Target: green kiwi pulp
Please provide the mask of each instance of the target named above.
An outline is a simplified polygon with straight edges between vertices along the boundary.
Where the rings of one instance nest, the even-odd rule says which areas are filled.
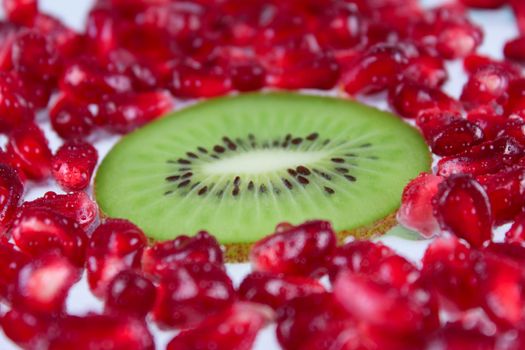
[[[312,219],[328,219],[342,236],[353,233],[359,236],[368,236],[371,230],[386,231],[399,204],[403,187],[421,172],[429,170],[431,158],[426,144],[418,132],[395,116],[355,102],[334,98],[284,93],[259,93],[226,97],[210,100],[179,111],[150,124],[122,138],[106,157],[99,168],[95,183],[95,195],[104,215],[129,219],[143,229],[148,236],[156,240],[171,239],[181,234],[193,234],[200,230],[207,230],[231,250],[230,259],[242,260],[251,244],[273,231],[277,223],[288,222],[295,224]]]

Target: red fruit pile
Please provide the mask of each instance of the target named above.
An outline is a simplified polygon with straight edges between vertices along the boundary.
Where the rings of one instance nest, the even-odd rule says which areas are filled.
[[[97,0],[89,13],[83,34],[73,31],[55,17],[40,12],[38,0],[2,0],[7,20],[0,22],[0,129],[7,141],[0,154],[0,322],[6,336],[25,349],[155,349],[155,343],[146,322],[181,331],[168,343],[167,349],[196,350],[251,350],[260,329],[275,321],[277,339],[284,350],[417,349],[521,349],[525,347],[525,79],[521,64],[525,63],[525,3],[521,0],[461,0],[431,9],[423,9],[416,0],[263,0],[245,1]],[[236,287],[226,272],[222,247],[207,231],[149,245],[145,235],[135,224],[119,219],[98,219],[98,208],[87,193],[99,155],[89,141],[97,129],[124,134],[173,110],[173,98],[207,98],[234,92],[264,89],[337,89],[348,98],[384,92],[393,111],[416,124],[434,154],[439,157],[434,174],[421,174],[405,188],[397,221],[427,237],[441,235],[427,250],[419,267],[382,244],[357,240],[338,246],[335,232],[327,221],[310,221],[297,226],[285,224],[253,246],[250,255],[253,271]],[[467,18],[466,7],[493,9],[509,4],[515,14],[520,35],[505,45],[503,62],[476,54],[484,33]],[[71,316],[66,301],[71,289],[85,272],[91,292],[105,303],[103,313]],[[458,100],[441,90],[448,77],[445,62],[463,58],[468,79]],[[24,187],[52,178],[67,194],[47,193],[41,198],[24,202]],[[65,141],[54,153],[34,116],[46,108],[52,129]],[[503,243],[493,243],[493,228],[512,221]],[[328,283],[319,280],[328,274]]]

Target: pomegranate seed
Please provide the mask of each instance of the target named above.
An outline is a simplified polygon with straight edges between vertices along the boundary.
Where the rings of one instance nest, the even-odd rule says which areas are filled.
[[[453,175],[442,182],[439,186],[439,190],[434,199],[434,213],[442,229],[468,241],[473,247],[479,247],[486,242],[491,240],[493,220],[489,198],[481,185],[473,178],[469,175]]]
[[[482,185],[486,192],[490,201],[492,214],[496,225],[500,225],[513,220],[516,215],[525,210],[525,168],[519,168],[517,169],[506,169],[494,174],[480,176],[476,179]]]
[[[182,235],[173,240],[157,243],[149,247],[145,248],[142,258],[142,270],[147,273],[159,276],[174,269],[179,266],[188,263],[212,263],[223,269],[223,253],[221,247],[215,238],[206,232],[202,231],[191,237]]]
[[[198,65],[195,67],[188,64],[180,64],[173,70],[171,79],[168,84],[168,88],[174,96],[185,98],[207,98],[225,94],[229,92],[232,88],[232,83],[230,78],[221,66],[204,67]]]
[[[53,105],[50,107],[49,114],[52,126],[59,136],[65,139],[83,138],[91,134],[94,127],[93,123],[94,119],[88,105],[84,103],[78,102],[70,98],[66,94],[61,94]]]
[[[25,95],[25,89],[23,89],[22,84],[19,77],[11,73],[4,72],[0,72],[0,132],[8,132],[25,123],[30,122],[34,119],[35,114],[31,107],[31,106]]]
[[[97,204],[84,192],[74,192],[66,194],[57,194],[51,191],[44,194],[44,196],[29,202],[24,202],[23,208],[33,207],[40,208],[46,208],[58,213],[74,221],[83,229],[88,229],[94,222],[97,217],[98,209]]]
[[[375,266],[377,266],[387,257],[395,255],[395,253],[388,247],[379,242],[375,243],[367,240],[356,240],[345,244],[336,248],[330,259],[329,270],[330,281],[334,282],[339,272],[346,270],[365,273],[370,270]]]
[[[461,100],[466,109],[470,110],[474,108],[493,103],[503,104],[506,97],[505,95],[511,78],[505,70],[497,66],[489,65],[479,69],[470,76],[468,81],[464,87],[461,96]]]
[[[130,270],[125,270],[118,273],[109,285],[106,299],[105,310],[108,313],[114,313],[139,317],[145,317],[148,312],[152,309],[155,301],[156,292],[156,288],[150,280],[137,272]]]
[[[111,96],[120,93],[128,92],[132,90],[132,83],[129,77],[123,74],[119,74],[111,73],[102,68],[95,62],[90,62],[86,60],[77,62],[66,67],[64,72],[60,80],[60,89],[67,94],[78,98],[85,101],[94,102],[98,102],[105,96]]]
[[[448,156],[458,154],[465,151],[470,147],[478,144],[484,141],[484,135],[482,129],[473,123],[463,119],[459,119],[453,121],[442,129],[436,132],[428,142],[434,154],[442,156]]]
[[[97,53],[99,57],[104,58],[117,46],[117,39],[116,26],[114,12],[108,9],[102,8],[94,8],[88,15],[86,27],[86,34]]]
[[[518,28],[521,34],[525,33],[525,4],[522,2],[518,0],[510,0],[509,2],[513,9],[516,17]]]
[[[474,74],[477,70],[482,69],[488,66],[494,66],[502,69],[506,71],[511,77],[516,78],[521,77],[521,70],[519,66],[512,63],[508,61],[496,61],[489,57],[476,54],[469,54],[465,59],[463,63],[465,70],[469,75]]]
[[[401,294],[398,290],[387,284],[381,283],[373,280],[367,276],[348,271],[344,271],[339,274],[334,285],[334,296],[344,308],[348,312],[357,319],[371,324],[377,326],[386,331],[409,333],[423,329],[425,311],[418,302],[413,299],[413,296]]]
[[[23,94],[27,101],[29,107],[35,110],[45,109],[48,105],[52,94],[55,88],[55,81],[50,81],[38,80],[26,75],[19,75],[20,79],[21,87],[23,91]]]
[[[73,30],[64,25],[59,19],[50,15],[41,13],[39,12],[34,18],[32,28],[37,32],[47,37],[52,43],[61,57],[72,57],[78,54],[79,49],[81,46],[80,36],[76,34]]]
[[[15,170],[7,165],[0,163],[0,236],[6,235],[10,227],[17,211],[24,191],[24,186]]]
[[[30,257],[24,253],[14,249],[12,245],[8,243],[0,243],[0,253],[2,257],[0,260],[0,301],[2,298],[11,299],[14,285],[20,269],[30,261]]]
[[[525,247],[520,244],[515,244],[520,242],[509,243],[507,242],[497,243],[491,242],[490,244],[483,248],[483,252],[488,254],[491,258],[489,262],[493,259],[501,258],[502,259],[509,263],[513,263],[518,265],[522,265],[525,261]],[[496,266],[498,263],[496,261]]]
[[[300,297],[293,299],[277,311],[277,327],[276,331],[277,339],[284,350],[298,350],[303,349],[316,338],[321,337],[333,329],[338,330],[351,329],[355,322],[342,308],[330,293],[323,293],[321,294],[312,294],[304,297]]]
[[[438,134],[443,130],[449,125],[456,121],[461,119],[461,114],[456,111],[442,111],[438,109],[434,108],[421,111],[416,118],[416,125],[418,126],[428,143]]]
[[[422,260],[423,266],[421,272],[423,280],[428,281],[428,284],[440,297],[443,310],[465,310],[479,306],[481,301],[479,276],[474,272],[478,257],[478,254],[470,249],[456,238],[452,236],[445,236],[437,239],[431,243]]]
[[[525,79],[517,79],[510,82],[508,90],[508,99],[505,106],[505,114],[510,116],[519,118],[524,119],[525,117]]]
[[[34,18],[38,12],[38,4],[37,0],[3,0],[2,2],[3,8],[7,17],[11,22],[23,25],[29,25],[33,23]]]
[[[507,118],[495,112],[494,109],[486,106],[482,106],[474,109],[469,112],[466,117],[469,122],[473,123],[481,129],[486,140],[491,140],[497,137],[498,134],[503,127],[507,119]]]
[[[507,42],[504,47],[504,53],[506,58],[522,62],[525,61],[525,37],[523,36],[522,36]]]
[[[249,301],[267,305],[275,309],[284,305],[286,302],[295,298],[317,293],[321,293],[325,292],[325,288],[316,280],[311,278],[292,276],[285,276],[260,272],[253,272],[244,279],[239,288],[239,293],[241,300]]]
[[[402,50],[395,46],[383,45],[375,45],[357,59],[349,70],[343,74],[342,78],[344,90],[351,95],[355,95],[359,93],[372,93],[384,90],[394,86],[398,80],[398,74],[407,65],[407,59]]]
[[[110,72],[124,74],[130,78],[135,91],[142,92],[156,90],[162,87],[161,85],[166,74],[164,71],[169,64],[162,62],[157,63],[148,61],[124,49],[116,49],[108,53],[107,61],[107,68]]]
[[[153,338],[144,321],[140,319],[117,315],[97,315],[89,314],[81,317],[77,316],[68,316],[61,318],[52,326],[48,332],[48,349],[58,350],[79,349],[85,350],[92,349],[133,349],[154,350],[155,346]]]
[[[275,233],[257,242],[252,248],[250,254],[250,260],[255,271],[279,273],[303,276],[318,277],[327,272],[326,261],[330,254],[334,251],[336,244],[336,238],[335,234],[329,222],[324,221],[310,221],[281,232]]]
[[[251,350],[259,331],[268,323],[272,320],[273,314],[270,309],[264,306],[256,304],[244,302],[238,302],[219,314],[208,318],[194,329],[182,331],[167,345],[167,350],[202,350],[214,348],[219,349],[242,350]]]
[[[12,234],[15,243],[20,250],[33,256],[37,256],[43,253],[57,251],[63,256],[68,258],[72,263],[78,266],[83,266],[87,241],[87,237],[85,233],[74,221],[47,208],[28,207],[21,210],[13,225]]]
[[[505,238],[505,242],[513,243],[517,243],[521,244],[521,243],[525,242],[525,214],[522,213],[516,216],[514,221],[512,225],[506,233]]]
[[[132,93],[115,95],[101,104],[99,113],[104,119],[108,121],[108,128],[114,131],[122,133],[126,133],[159,117],[173,109],[173,101],[170,95],[163,92],[145,92],[141,93]]]
[[[464,57],[475,51],[477,47],[481,44],[483,36],[482,31],[477,27],[469,23],[462,23],[448,26],[438,35],[436,48],[437,48],[442,57],[449,59]]]
[[[448,78],[448,74],[444,66],[443,60],[439,57],[427,56],[418,56],[410,59],[406,67],[401,74],[403,80],[411,82],[435,89],[443,85]]]
[[[38,126],[32,123],[29,123],[16,128],[10,133],[6,151],[13,157],[14,161],[27,177],[34,180],[42,180],[48,177],[51,173],[51,161],[52,155],[48,146],[48,142],[44,134]]]
[[[506,4],[506,0],[461,0],[463,4],[470,7],[486,9],[495,9],[500,7]]]
[[[236,65],[230,68],[231,72],[232,82],[233,88],[240,91],[251,91],[258,90],[264,87],[266,78],[266,73],[265,69],[261,66],[255,63],[250,63],[252,64]]]
[[[518,118],[509,118],[501,128],[498,134],[499,137],[510,137],[517,141],[521,145],[525,146],[525,120]]]
[[[390,105],[402,116],[406,118],[416,118],[422,111],[432,109],[438,109],[441,111],[446,111],[459,112],[461,108],[458,102],[444,93],[437,89],[430,88],[425,86],[414,83],[402,83],[390,91],[389,98]]]
[[[513,137],[501,137],[500,138],[477,145],[459,154],[442,158],[438,163],[438,174],[445,177],[449,176],[453,174],[467,173],[475,175],[482,175],[496,172],[506,166],[516,163],[523,154],[523,148]]]
[[[52,172],[55,179],[62,189],[69,191],[78,191],[86,189],[89,186],[93,172],[98,160],[98,152],[92,145],[86,142],[78,140],[71,140],[63,144],[57,151],[52,160]]]
[[[15,284],[12,302],[17,308],[25,309],[37,313],[58,313],[63,311],[66,298],[70,288],[80,277],[78,269],[70,263],[68,259],[59,255],[52,254],[50,255],[43,255],[30,262],[20,269],[17,280]]]
[[[46,333],[50,320],[48,315],[37,315],[32,312],[25,310],[11,309],[0,320],[4,332],[7,337],[22,348],[31,348],[37,344],[39,339]]]
[[[178,266],[162,276],[158,289],[157,299],[153,311],[153,318],[163,328],[173,327],[182,328],[193,327],[205,319],[225,309],[234,301],[235,293],[231,280],[223,270],[215,265],[208,263],[190,263],[185,265]],[[193,286],[191,294],[187,292],[188,286]]]
[[[99,226],[92,234],[87,251],[87,276],[90,288],[95,295],[99,297],[105,296],[108,285],[111,281],[120,271],[132,268],[137,269],[140,267],[140,261],[143,250],[147,243],[147,239],[144,234],[140,229],[130,222],[122,219],[108,219]]]
[[[491,350],[496,348],[496,339],[492,336],[486,335],[475,329],[466,329],[460,325],[448,323],[438,332],[429,338],[427,349],[443,349],[452,350],[473,349],[480,350]]]
[[[21,31],[16,37],[13,43],[12,52],[12,62],[15,70],[24,75],[29,76],[36,80],[50,80],[58,76],[59,66],[58,58],[53,46],[46,37],[34,31]]]
[[[5,72],[12,70],[12,48],[13,42],[20,30],[20,27],[12,23],[2,21],[0,24],[0,39],[2,42],[2,46],[0,49],[0,71]]]

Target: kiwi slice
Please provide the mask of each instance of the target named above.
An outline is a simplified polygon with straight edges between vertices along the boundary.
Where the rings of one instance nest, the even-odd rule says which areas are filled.
[[[431,158],[426,144],[418,132],[395,116],[358,103],[335,98],[284,93],[258,93],[219,98],[200,103],[154,122],[122,138],[106,157],[99,168],[95,183],[95,194],[102,212],[109,216],[130,219],[155,240],[171,239],[180,234],[192,234],[200,230],[208,230],[230,249],[229,258],[242,261],[249,245],[273,231],[278,222],[298,223],[315,218],[330,220],[342,236],[353,233],[364,235],[370,233],[370,228],[384,230],[392,223],[392,215],[398,208],[403,187],[421,172],[429,170]]]

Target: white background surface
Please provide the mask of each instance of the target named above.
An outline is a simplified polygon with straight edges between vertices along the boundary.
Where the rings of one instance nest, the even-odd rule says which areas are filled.
[[[498,58],[502,57],[502,47],[505,41],[517,36],[517,31],[512,13],[509,8],[496,11],[470,11],[471,19],[483,27],[485,34],[485,40],[478,52]],[[42,11],[57,15],[68,24],[78,30],[83,29],[86,14],[92,3],[92,0],[40,0]],[[73,288],[67,302],[67,309],[69,313],[81,315],[89,311],[98,312],[102,310],[102,304],[89,293],[86,282],[83,280]],[[380,239],[396,250],[401,254],[418,263],[429,241],[410,241],[391,236]],[[466,79],[461,62],[448,62],[450,80],[444,88],[448,93],[457,98]],[[255,350],[275,350],[279,349],[274,336],[274,327],[268,327],[258,337]],[[115,136],[99,135],[92,140],[99,151],[100,159],[104,156],[117,139]],[[228,270],[236,285],[240,282],[249,269],[247,264],[228,265]],[[39,119],[49,138],[51,147],[53,151],[62,143],[50,129],[45,115],[40,115]],[[49,190],[60,191],[52,182],[28,190],[27,201],[37,197]],[[163,349],[174,333],[160,332],[152,326],[158,349]],[[388,108],[384,96],[379,96],[366,101],[382,109]],[[8,341],[0,331],[0,350],[13,350],[18,348]],[[431,6],[444,2],[440,0],[426,0],[421,2],[426,6]],[[0,138],[0,142],[4,140]]]

